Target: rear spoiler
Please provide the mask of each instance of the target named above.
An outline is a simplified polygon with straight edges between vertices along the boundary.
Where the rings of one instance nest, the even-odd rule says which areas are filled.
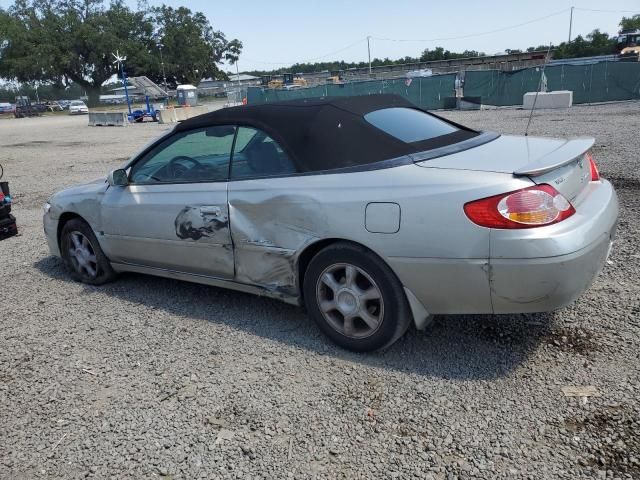
[[[549,172],[578,160],[581,157],[594,145],[596,139],[588,137],[569,140],[557,149],[520,169],[513,172],[513,176],[526,176],[533,177],[543,175]]]

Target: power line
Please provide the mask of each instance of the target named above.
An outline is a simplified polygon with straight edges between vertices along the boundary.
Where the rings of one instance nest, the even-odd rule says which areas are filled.
[[[349,49],[353,47],[366,41],[368,38],[362,38],[357,41],[339,49],[320,56],[303,60],[289,61],[277,61],[267,62],[263,61],[253,60],[246,58],[243,60],[248,61],[255,63],[275,65],[280,65],[300,63],[308,63],[331,56]]]
[[[617,10],[597,9],[593,9],[577,7],[573,7],[577,10],[595,12],[616,13],[629,13],[640,14],[640,10]]]
[[[533,23],[548,19],[549,18],[563,14],[569,11],[569,7],[551,14],[514,25],[488,31],[452,37],[446,37],[427,39],[397,39],[378,37],[371,37],[371,38],[382,41],[405,42],[431,42],[451,40],[464,39],[496,33],[516,28]]]
[[[322,56],[309,59],[305,60],[305,62],[313,61],[316,60],[324,58],[346,50],[366,41],[368,39],[364,38],[345,47]]]
[[[342,52],[352,48],[370,39],[382,41],[399,42],[411,42],[424,43],[464,39],[493,34],[502,32],[545,20],[569,12],[572,8],[565,8],[565,9],[540,17],[524,22],[492,30],[457,36],[426,39],[399,39],[371,36],[360,39],[339,49],[335,50],[323,55],[303,60],[287,61],[264,61],[247,58],[243,60],[253,63],[268,65],[291,65],[297,63],[310,63]],[[591,9],[579,7],[571,7],[577,10],[595,12],[618,13],[640,13],[639,11],[633,10],[619,10]]]

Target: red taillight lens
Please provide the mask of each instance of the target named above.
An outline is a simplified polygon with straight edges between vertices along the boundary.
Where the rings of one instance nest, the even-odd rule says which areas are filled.
[[[600,174],[594,159],[591,153],[589,151],[586,155],[587,160],[589,161],[591,176],[591,181],[600,181]]]
[[[530,228],[558,223],[574,214],[575,210],[569,201],[550,185],[542,184],[527,188],[470,202],[464,205],[464,211],[469,219],[480,226],[502,229],[515,229]]]

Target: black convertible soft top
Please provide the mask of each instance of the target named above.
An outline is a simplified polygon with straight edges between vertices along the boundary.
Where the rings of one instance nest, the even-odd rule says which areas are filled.
[[[410,143],[402,141],[367,122],[364,117],[367,113],[385,108],[404,107],[422,110],[400,95],[376,95],[303,99],[283,102],[225,108],[184,121],[176,127],[177,131],[227,124],[251,126],[262,130],[276,140],[292,159],[300,172],[308,172],[353,167],[396,158],[409,154],[454,144],[478,136],[478,132],[446,120],[442,120],[458,128],[455,132],[426,140]]]

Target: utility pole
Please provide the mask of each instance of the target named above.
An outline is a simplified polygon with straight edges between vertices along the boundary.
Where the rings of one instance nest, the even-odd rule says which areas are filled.
[[[157,45],[159,49],[161,60],[162,71],[163,75],[163,79],[165,91],[167,98],[167,104],[168,106],[169,99],[169,95],[168,91],[166,78],[165,67],[163,59],[162,49],[163,45],[162,43],[158,43]]]
[[[573,18],[574,6],[571,7],[570,16],[569,32],[568,43],[572,42],[571,41],[572,31],[572,20]]]
[[[368,55],[369,70],[369,74],[371,77],[372,73],[371,56],[370,45],[370,41],[371,37],[369,36],[367,36]]]
[[[237,80],[237,93],[236,102],[238,101],[242,102],[241,86],[240,81],[238,59],[236,59],[235,64],[236,64]]]

